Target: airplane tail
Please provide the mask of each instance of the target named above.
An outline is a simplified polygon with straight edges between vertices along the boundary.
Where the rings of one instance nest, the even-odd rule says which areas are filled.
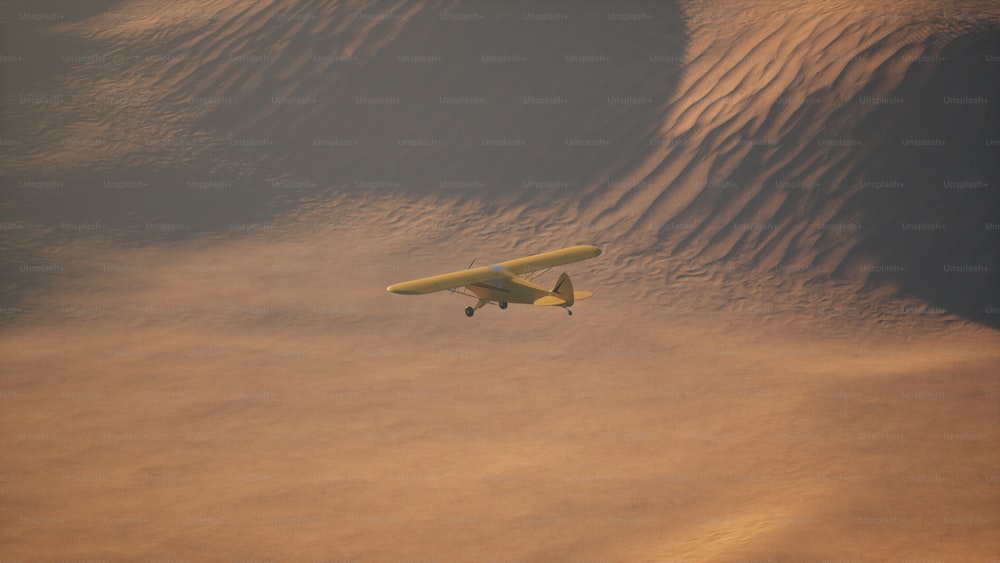
[[[586,291],[574,291],[571,281],[567,273],[563,272],[558,278],[553,288],[548,295],[540,298],[534,301],[534,305],[545,306],[561,306],[567,308],[571,306],[577,301],[591,297],[594,293]]]
[[[569,276],[566,272],[562,272],[558,278],[553,288],[550,292],[550,295],[562,299],[564,302],[563,306],[568,307],[574,305],[575,297],[571,280]]]

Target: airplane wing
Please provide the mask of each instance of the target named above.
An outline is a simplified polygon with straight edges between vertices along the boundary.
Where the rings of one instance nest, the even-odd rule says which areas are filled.
[[[502,269],[495,266],[483,266],[394,284],[387,287],[387,291],[398,294],[417,295],[458,288],[475,283],[503,277]]]
[[[495,264],[443,274],[395,284],[388,286],[387,291],[400,294],[418,295],[453,289],[502,277],[509,277],[595,257],[601,254],[601,250],[591,245],[579,245]]]
[[[602,251],[597,247],[590,245],[580,245],[503,262],[497,264],[515,275],[520,275],[565,264],[593,258],[600,255]]]

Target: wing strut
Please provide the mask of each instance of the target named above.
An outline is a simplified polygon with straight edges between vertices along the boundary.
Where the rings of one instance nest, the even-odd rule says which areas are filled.
[[[466,270],[471,269],[472,266],[477,259],[479,257],[474,257],[467,267]],[[452,293],[456,293],[457,289],[458,288],[453,288],[449,291]]]
[[[552,268],[545,268],[545,269],[532,272],[526,275],[520,276],[523,280],[524,279],[528,281],[532,281],[544,274]]]

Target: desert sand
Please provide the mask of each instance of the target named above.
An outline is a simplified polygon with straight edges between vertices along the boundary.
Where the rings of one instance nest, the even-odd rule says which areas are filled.
[[[0,32],[0,250],[0,559],[16,561],[993,561],[1000,558],[1000,262],[1000,113],[1000,11],[990,3],[759,2],[627,3],[179,1],[16,2],[3,8]],[[486,307],[469,320],[460,295],[398,296],[384,291],[388,284],[576,244],[597,244],[603,256],[566,267],[577,289],[596,292],[569,316],[556,307]]]

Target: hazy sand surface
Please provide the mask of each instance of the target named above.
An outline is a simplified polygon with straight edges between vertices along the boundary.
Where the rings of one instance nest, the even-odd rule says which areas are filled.
[[[992,4],[736,2],[598,4],[467,2],[25,2],[3,10],[1,60],[2,298],[0,320],[0,560],[714,561],[988,561],[1000,558],[1000,300],[997,150],[1000,145],[1000,13]],[[566,267],[578,289],[596,292],[570,316],[555,308],[487,307],[466,319],[464,296],[391,296],[387,284],[582,243],[602,247],[602,257]]]

